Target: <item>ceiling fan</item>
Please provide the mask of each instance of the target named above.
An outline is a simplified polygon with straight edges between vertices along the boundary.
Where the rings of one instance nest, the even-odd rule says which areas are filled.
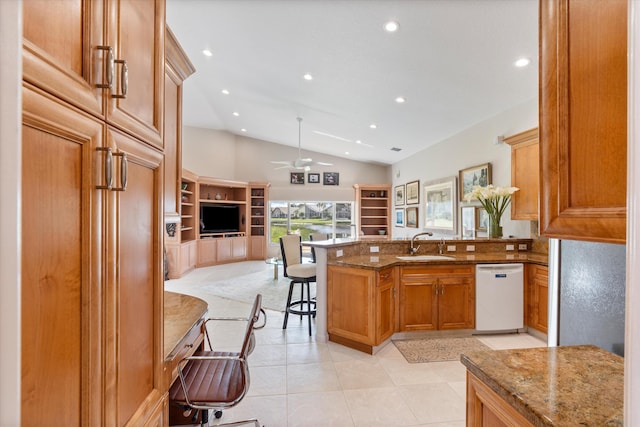
[[[292,169],[308,171],[311,169],[311,165],[330,166],[332,165],[332,163],[320,162],[315,162],[310,158],[302,158],[301,153],[301,123],[303,119],[300,117],[297,118],[299,128],[298,147],[299,154],[297,159],[290,161],[271,161],[271,163],[284,165],[274,169]]]

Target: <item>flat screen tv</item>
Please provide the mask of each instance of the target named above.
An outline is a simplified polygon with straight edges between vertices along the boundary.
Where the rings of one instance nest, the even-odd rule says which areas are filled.
[[[219,233],[240,232],[240,211],[238,205],[200,205],[200,233]]]

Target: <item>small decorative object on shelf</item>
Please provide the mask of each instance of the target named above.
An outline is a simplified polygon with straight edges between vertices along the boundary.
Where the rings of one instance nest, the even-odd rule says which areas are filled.
[[[487,234],[489,238],[498,238],[502,237],[502,228],[500,224],[501,218],[503,214],[510,202],[512,194],[520,189],[516,187],[501,187],[492,185],[488,185],[484,187],[480,186],[473,186],[471,191],[465,194],[464,198],[468,203],[472,200],[478,200],[487,212],[489,219],[487,229]]]

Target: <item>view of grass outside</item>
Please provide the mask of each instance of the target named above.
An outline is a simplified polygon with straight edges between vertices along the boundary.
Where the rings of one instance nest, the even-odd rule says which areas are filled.
[[[330,238],[335,237],[350,237],[352,218],[352,202],[282,202],[272,201],[270,205],[270,242],[279,244],[279,238],[289,232],[299,233],[303,241],[309,241],[309,234],[317,232],[328,234]]]

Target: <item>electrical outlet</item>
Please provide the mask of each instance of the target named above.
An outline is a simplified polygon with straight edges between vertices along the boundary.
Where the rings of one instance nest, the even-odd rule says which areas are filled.
[[[507,244],[506,246],[506,250],[509,251],[513,251],[515,248],[516,247],[512,244]]]
[[[475,245],[468,245],[466,246],[466,250],[467,252],[471,252],[475,251]]]
[[[344,250],[340,249],[336,251],[336,257],[342,257],[343,255],[343,251]]]
[[[370,252],[375,253],[379,252],[379,247],[377,246],[371,246],[370,248]]]
[[[450,252],[455,252],[456,250],[456,246],[454,245],[448,245],[447,247],[447,251]]]
[[[519,250],[527,250],[527,244],[525,243],[523,244],[519,244],[518,247]]]
[[[373,263],[378,263],[379,261],[379,257],[377,256],[371,256],[370,258],[370,262]]]

